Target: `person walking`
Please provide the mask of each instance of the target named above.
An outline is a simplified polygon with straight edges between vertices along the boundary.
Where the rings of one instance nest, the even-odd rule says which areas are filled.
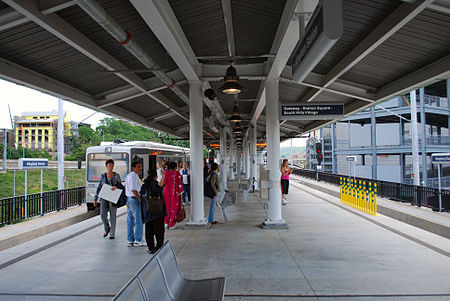
[[[206,182],[206,180],[209,174],[209,168],[207,163],[207,159],[205,157],[203,160],[204,165],[203,170],[204,181]]]
[[[282,199],[282,204],[286,206],[287,202],[286,195],[288,195],[289,187],[289,177],[292,172],[293,171],[289,168],[288,159],[284,159],[282,162],[281,169],[281,179]]]
[[[157,174],[155,170],[151,170],[141,189],[141,200],[143,216],[143,221],[145,224],[145,236],[149,254],[155,254],[162,246],[164,242],[164,235],[165,231],[164,224],[164,219],[167,214],[166,206],[164,201],[162,189],[157,180]],[[155,243],[155,238],[156,240],[156,246]]]
[[[183,165],[183,169],[181,169],[180,173],[182,177],[183,189],[184,190],[183,195],[183,205],[186,205],[186,196],[188,200],[188,204],[192,203],[191,202],[190,195],[190,178],[189,163],[185,161]]]
[[[139,175],[142,171],[142,162],[132,162],[132,172],[127,175],[125,182],[125,191],[127,198],[127,239],[129,247],[136,246],[145,246],[146,244],[142,241],[143,237],[143,226],[142,219],[141,202],[141,198],[139,193],[141,189],[142,184]]]
[[[217,224],[217,221],[214,220],[215,214],[216,201],[217,195],[220,190],[220,185],[217,172],[218,167],[218,163],[212,163],[210,172],[207,178],[207,182],[210,182],[211,186],[212,189],[214,193],[214,197],[210,197],[210,204],[208,218],[208,226],[209,228],[211,224]]]
[[[117,205],[107,200],[100,198],[100,214],[104,227],[104,232],[103,237],[107,237],[109,233],[109,239],[115,239],[116,219]],[[94,200],[94,206],[97,206],[98,200],[98,196],[104,184],[111,185],[114,192],[117,188],[124,189],[121,180],[120,175],[113,171],[114,167],[114,162],[111,158],[105,161],[106,172],[101,175],[99,183]],[[110,221],[108,221],[108,210],[110,213]]]
[[[162,170],[163,170],[161,166],[162,164],[162,162],[157,162],[156,165],[157,177],[157,181],[160,182],[162,178]]]
[[[183,192],[182,180],[179,171],[176,170],[177,164],[176,162],[168,162],[168,170],[164,172],[161,180],[158,185],[164,188],[163,194],[167,210],[167,215],[165,218],[164,223],[168,225],[169,229],[175,229],[176,221],[175,219],[179,209],[181,201],[181,195]]]

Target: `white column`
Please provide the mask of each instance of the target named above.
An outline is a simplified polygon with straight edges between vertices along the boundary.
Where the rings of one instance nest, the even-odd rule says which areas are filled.
[[[251,151],[251,157],[250,164],[251,164],[250,168],[251,170],[250,175],[251,181],[251,185],[254,184],[255,186],[255,190],[257,190],[257,181],[258,177],[257,170],[257,144],[256,146],[257,140],[257,134],[256,125],[251,127],[251,145],[250,143]],[[255,178],[255,181],[253,181],[253,178]]]
[[[240,185],[241,173],[241,151],[238,150],[240,149],[236,147],[236,174],[238,185]]]
[[[57,137],[58,135],[57,143],[58,153],[57,151],[58,169],[58,190],[64,189],[64,184],[63,180],[64,174],[64,119],[63,104],[63,100],[59,98],[58,103],[58,111],[59,113],[58,118],[58,122]]]
[[[234,149],[234,141],[232,136],[230,136],[230,140],[229,157],[229,164],[230,180],[234,180],[235,178],[233,169],[233,165]]]
[[[269,200],[268,217],[262,225],[263,227],[272,228],[274,227],[283,228],[287,227],[286,223],[283,219],[281,213],[281,192],[280,179],[281,175],[280,168],[280,138],[279,111],[279,81],[276,79],[268,79],[265,84],[266,96],[266,129],[268,146],[267,144],[267,165],[269,172]]]
[[[206,225],[206,220],[204,216],[204,201],[203,188],[204,184],[203,179],[203,133],[202,129],[203,125],[203,115],[202,90],[201,81],[189,81],[189,98],[190,102],[189,107],[190,138],[191,182],[191,215],[190,220],[186,225]]]
[[[413,185],[420,186],[419,156],[418,151],[418,132],[417,115],[416,92],[415,90],[410,92],[411,114],[411,122],[412,144],[413,173],[414,174]]]
[[[227,134],[224,128],[220,128],[220,176],[221,190],[224,191],[227,187],[227,173],[226,154],[226,136]]]
[[[248,133],[244,141],[244,149],[243,147],[244,158],[243,162],[244,167],[245,179],[248,179],[249,177],[249,157],[248,150],[249,152],[248,141]]]

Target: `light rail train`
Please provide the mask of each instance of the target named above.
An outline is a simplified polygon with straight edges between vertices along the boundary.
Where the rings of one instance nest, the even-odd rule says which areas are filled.
[[[94,209],[93,203],[96,191],[101,174],[106,172],[105,161],[108,159],[113,159],[115,163],[114,167],[114,171],[120,175],[123,183],[127,174],[131,171],[131,163],[137,160],[143,164],[143,169],[140,178],[145,179],[151,169],[156,170],[156,163],[164,159],[166,162],[171,161],[184,161],[188,160],[189,154],[189,149],[181,147],[152,142],[138,141],[129,141],[124,143],[104,142],[99,146],[95,146],[87,148],[86,153],[86,202],[88,211]]]

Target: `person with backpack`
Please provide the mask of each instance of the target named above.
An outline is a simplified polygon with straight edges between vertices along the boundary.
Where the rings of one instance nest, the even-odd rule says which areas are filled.
[[[140,192],[142,203],[141,201],[142,211],[142,219],[145,224],[145,236],[149,254],[155,254],[162,246],[164,242],[165,227],[164,226],[164,219],[167,214],[166,206],[164,201],[162,187],[159,186],[157,179],[157,172],[151,169],[148,176],[145,180]],[[155,238],[156,240],[156,246],[155,243]]]
[[[117,205],[107,200],[100,198],[100,214],[104,227],[104,231],[103,237],[107,237],[109,233],[109,239],[114,239],[115,237],[116,219]],[[94,200],[94,206],[97,206],[98,196],[104,184],[107,184],[111,186],[113,191],[118,188],[123,190],[124,188],[121,181],[120,175],[113,171],[114,167],[114,162],[111,158],[105,161],[106,172],[101,175]],[[108,210],[110,213],[110,222],[109,224],[108,217]]]
[[[214,220],[216,203],[216,198],[220,189],[220,185],[219,178],[217,173],[218,165],[217,163],[212,163],[210,172],[206,180],[205,186],[207,186],[207,190],[208,192],[204,195],[210,198],[210,205],[208,219],[208,227],[212,224],[217,224],[217,221]]]

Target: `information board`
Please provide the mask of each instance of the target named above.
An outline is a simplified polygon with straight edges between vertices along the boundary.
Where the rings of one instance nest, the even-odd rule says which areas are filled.
[[[342,118],[344,117],[344,105],[342,104],[281,104],[280,111],[280,120],[322,120]]]

